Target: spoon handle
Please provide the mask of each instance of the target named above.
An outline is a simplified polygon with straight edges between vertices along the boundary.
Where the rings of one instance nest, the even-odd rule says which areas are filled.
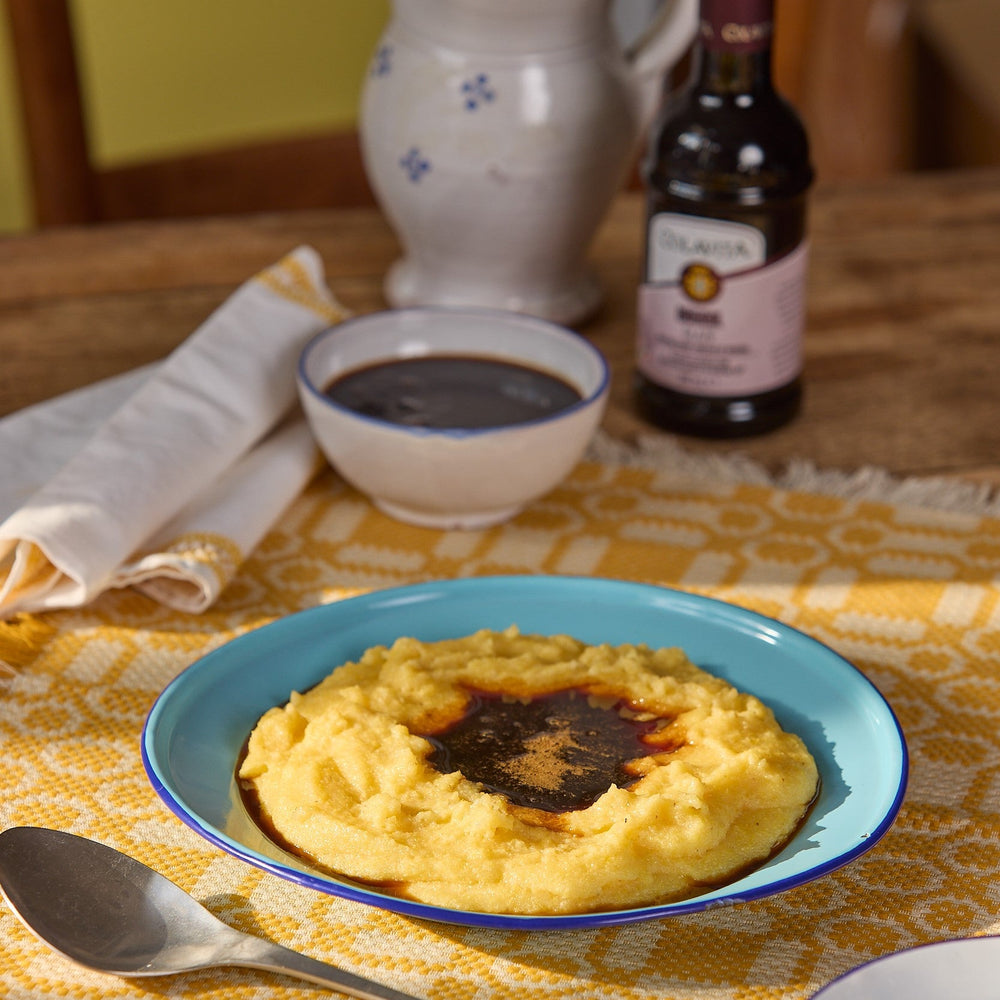
[[[419,1000],[413,996],[356,975],[332,965],[311,958],[272,942],[246,935],[237,954],[229,956],[227,964],[266,970],[292,976],[324,986],[333,987],[350,996],[365,1000]]]

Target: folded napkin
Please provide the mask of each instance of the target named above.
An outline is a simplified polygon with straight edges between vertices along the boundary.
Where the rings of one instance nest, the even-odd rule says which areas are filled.
[[[0,619],[22,612],[84,605],[108,588],[135,586],[175,610],[199,612],[211,605],[241,562],[320,466],[319,456],[303,418],[295,410],[295,373],[299,352],[311,336],[347,315],[325,285],[321,261],[313,248],[301,247],[242,286],[162,363],[110,383],[101,398],[88,397],[87,406],[108,411],[107,419],[82,444],[67,432],[49,449],[38,429],[69,429],[81,407],[77,394],[54,408],[43,404],[0,423],[0,436],[10,481],[39,485],[0,525]]]

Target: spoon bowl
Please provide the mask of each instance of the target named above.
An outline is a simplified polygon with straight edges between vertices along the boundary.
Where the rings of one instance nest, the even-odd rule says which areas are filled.
[[[229,927],[174,883],[134,859],[98,842],[64,832],[37,827],[14,827],[0,833],[0,891],[10,907],[30,931],[63,956],[91,970],[126,977],[162,976],[219,966],[239,966],[276,972],[332,987],[362,1000],[416,1000],[411,996]]]

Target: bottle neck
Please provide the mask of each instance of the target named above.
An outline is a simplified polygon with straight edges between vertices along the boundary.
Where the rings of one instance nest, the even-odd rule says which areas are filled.
[[[774,19],[774,0],[701,0],[700,13],[699,44],[696,49],[693,70],[693,79],[697,90],[719,96],[764,93],[772,89],[771,66],[771,43]]]

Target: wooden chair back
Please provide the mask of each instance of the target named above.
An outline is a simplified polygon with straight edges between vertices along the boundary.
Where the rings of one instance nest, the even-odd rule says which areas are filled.
[[[777,85],[801,113],[808,129],[818,177],[823,180],[878,177],[918,167],[914,113],[917,96],[914,61],[916,47],[910,13],[911,0],[777,0],[774,68]]]
[[[364,172],[357,135],[352,131],[306,136],[98,170],[91,156],[77,54],[68,0],[4,0],[13,44],[36,223],[41,226],[85,224],[141,218],[173,217],[372,204],[374,200]]]

